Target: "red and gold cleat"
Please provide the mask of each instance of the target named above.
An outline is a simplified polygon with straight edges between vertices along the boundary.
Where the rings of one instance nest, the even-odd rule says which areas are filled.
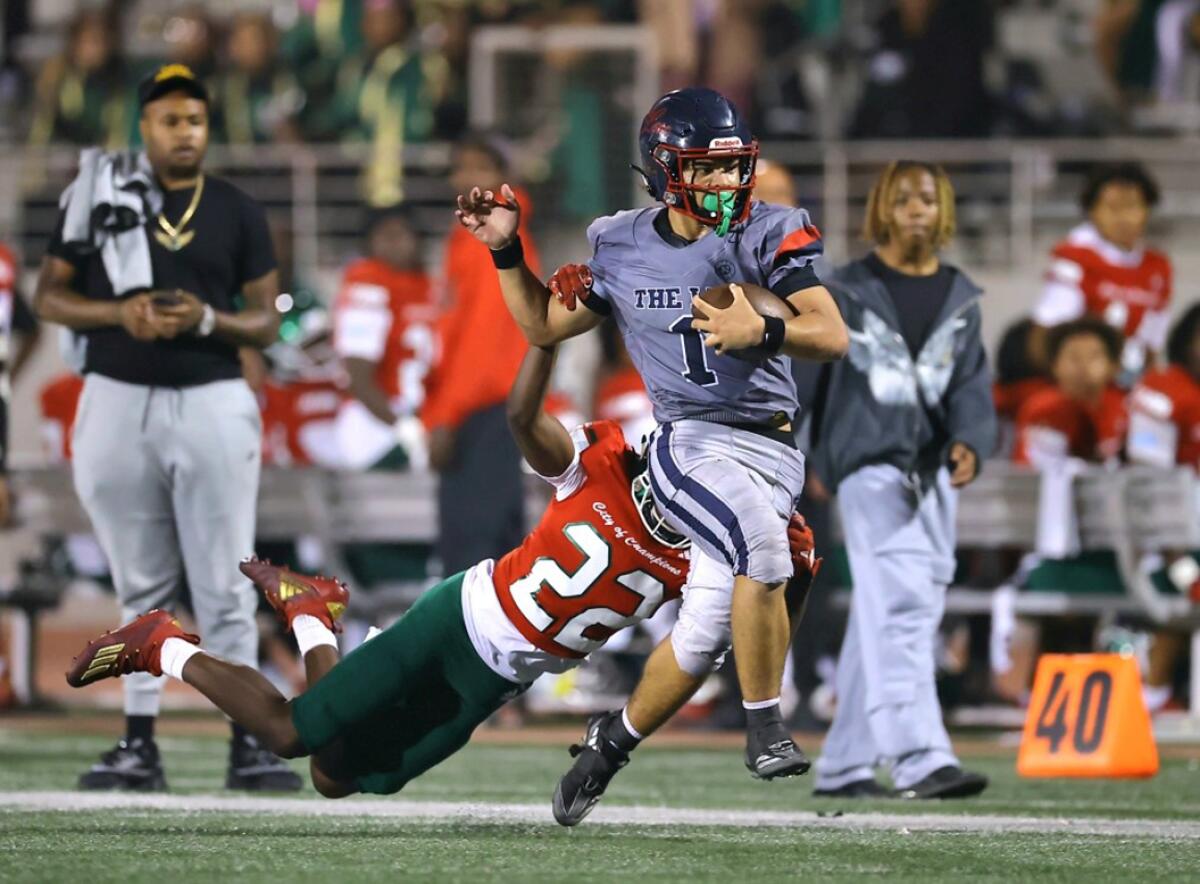
[[[284,620],[289,628],[297,615],[306,614],[316,617],[332,630],[341,631],[338,621],[344,612],[349,599],[349,591],[344,584],[334,578],[300,575],[283,566],[276,566],[267,561],[251,558],[240,563],[240,569],[264,595],[271,606]]]
[[[81,653],[74,658],[66,676],[68,684],[74,687],[80,687],[105,678],[116,677],[134,672],[147,672],[156,676],[162,675],[160,656],[162,645],[168,638],[179,638],[194,644],[199,644],[199,637],[184,631],[180,622],[166,610],[154,609],[119,628],[103,635],[89,643]]]

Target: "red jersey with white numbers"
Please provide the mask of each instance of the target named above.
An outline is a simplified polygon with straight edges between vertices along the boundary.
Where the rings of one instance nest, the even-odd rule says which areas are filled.
[[[263,463],[277,466],[332,466],[336,464],[336,445],[334,435],[334,424],[343,396],[343,390],[332,380],[300,380],[284,382],[269,378],[264,385],[261,396],[263,424]]]
[[[567,472],[551,481],[558,491],[540,521],[521,546],[504,556],[496,565],[491,577],[502,609],[523,637],[537,648],[557,656],[580,659],[601,646],[616,631],[651,616],[663,602],[680,597],[689,565],[686,551],[667,547],[654,539],[644,525],[631,496],[631,452],[617,423],[605,421],[582,425],[572,433],[578,455]]]
[[[51,462],[59,463],[71,460],[71,438],[79,400],[82,393],[83,378],[71,372],[56,377],[42,387],[39,396],[42,435],[46,454]]]
[[[1200,469],[1200,383],[1180,365],[1172,364],[1145,374],[1130,396],[1129,456],[1131,460],[1162,466],[1178,464]]]
[[[1108,387],[1095,404],[1083,403],[1068,397],[1057,388],[1042,391],[1027,401],[1018,412],[1016,424],[1017,440],[1013,458],[1016,462],[1041,466],[1047,461],[1070,457],[1101,463],[1117,458],[1120,454],[1128,423],[1125,394],[1117,387]]]
[[[360,358],[375,364],[375,383],[404,414],[414,414],[420,407],[425,397],[425,380],[435,357],[434,321],[436,313],[428,278],[423,272],[397,270],[378,260],[366,258],[354,262],[346,270],[334,307],[334,347],[342,358]]]
[[[1153,351],[1162,351],[1165,345],[1168,321],[1167,311],[1172,291],[1172,274],[1169,259],[1161,252],[1148,248],[1125,251],[1103,239],[1091,224],[1082,224],[1054,248],[1042,295],[1034,308],[1033,317],[1040,325],[1051,326],[1087,315],[1099,316],[1127,337],[1136,339]]]

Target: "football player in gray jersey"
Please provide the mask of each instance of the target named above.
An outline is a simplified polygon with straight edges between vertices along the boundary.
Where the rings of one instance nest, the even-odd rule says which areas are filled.
[[[839,309],[810,266],[821,250],[819,233],[804,211],[750,201],[758,147],[734,106],[715,91],[695,88],[671,92],[657,101],[641,124],[640,141],[645,186],[665,207],[629,211],[595,221],[587,232],[595,254],[587,268],[574,271],[574,285],[557,297],[524,265],[517,229],[520,208],[510,187],[458,196],[458,221],[491,248],[506,303],[530,343],[544,346],[578,335],[614,314],[629,351],[648,388],[660,426],[648,443],[651,492],[672,528],[693,539],[693,563],[684,602],[670,642],[656,649],[627,708],[592,724],[573,768],[559,788],[568,792],[558,821],[573,825],[595,803],[598,793],[573,802],[571,793],[598,784],[600,792],[620,766],[601,750],[608,743],[625,752],[667,720],[720,662],[732,642],[748,724],[746,763],[753,775],[766,779],[806,772],[809,762],[790,739],[779,710],[780,681],[790,633],[782,589],[792,573],[785,528],[803,484],[804,462],[791,436],[798,403],[786,357],[822,361],[841,358],[849,343]],[[764,286],[787,300],[798,314],[788,321],[760,316],[737,283]],[[733,283],[733,302],[723,309],[704,303],[705,319],[693,319],[692,308],[703,290]],[[737,354],[753,347],[759,355]]]

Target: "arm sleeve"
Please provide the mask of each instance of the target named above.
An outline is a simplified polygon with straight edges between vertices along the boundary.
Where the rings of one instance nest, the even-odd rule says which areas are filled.
[[[63,230],[65,219],[65,210],[60,210],[49,242],[46,249],[47,254],[78,266],[80,254],[76,248],[65,243],[63,239]]]
[[[1041,468],[1063,461],[1070,456],[1071,435],[1069,414],[1058,397],[1037,397],[1026,402],[1018,412],[1015,423],[1016,445],[1012,456],[1015,462]]]
[[[1170,324],[1170,315],[1168,310],[1147,311],[1139,324],[1135,337],[1152,350],[1161,354],[1165,351]]]
[[[981,462],[991,455],[995,448],[997,432],[997,422],[990,373],[981,335],[981,311],[976,303],[966,312],[967,325],[963,333],[964,347],[957,357],[956,364],[947,392],[947,429],[952,442],[962,442],[972,449]]]
[[[243,195],[242,217],[241,221],[242,235],[238,260],[238,284],[258,279],[277,267],[265,213],[258,203],[249,197]]]
[[[38,328],[38,320],[28,304],[18,291],[13,290],[13,299],[12,331],[26,335],[33,332]]]
[[[612,304],[611,293],[608,288],[610,284],[610,277],[606,269],[605,245],[603,241],[603,219],[598,219],[587,228],[587,237],[593,251],[593,256],[588,265],[593,277],[592,293],[583,303],[598,315],[607,316],[612,313]]]
[[[1039,326],[1049,327],[1080,318],[1085,312],[1085,300],[1081,287],[1084,271],[1080,264],[1068,258],[1055,256],[1045,276],[1045,284],[1032,312],[1032,317]]]
[[[778,294],[786,295],[821,283],[812,265],[823,252],[823,244],[820,232],[803,208],[779,211],[776,217],[768,219],[766,233],[758,249],[758,259],[766,280],[766,287]],[[786,292],[781,291],[784,281],[793,278],[794,287]]]
[[[574,454],[571,462],[562,474],[553,477],[537,474],[541,478],[553,486],[555,490],[555,499],[559,501],[565,500],[578,491],[583,485],[586,479],[586,471],[582,462],[581,454],[590,444],[590,440],[587,434],[587,425],[582,425],[571,431],[571,438],[574,445]]]

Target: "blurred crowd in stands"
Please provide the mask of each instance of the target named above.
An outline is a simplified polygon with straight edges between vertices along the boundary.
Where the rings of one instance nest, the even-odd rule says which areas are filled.
[[[188,64],[208,85],[214,97],[214,138],[234,144],[367,141],[382,153],[407,143],[459,137],[466,128],[471,38],[477,28],[498,24],[547,25],[645,24],[653,32],[663,87],[706,82],[746,109],[760,138],[889,138],[1077,134],[1195,125],[1194,115],[1177,113],[1200,97],[1200,5],[1194,0],[489,0],[297,0],[287,3],[88,1],[47,4],[8,0],[0,56],[0,114],[15,141],[26,132],[31,143],[125,146],[138,138],[132,87],[150,66],[165,59]]]

